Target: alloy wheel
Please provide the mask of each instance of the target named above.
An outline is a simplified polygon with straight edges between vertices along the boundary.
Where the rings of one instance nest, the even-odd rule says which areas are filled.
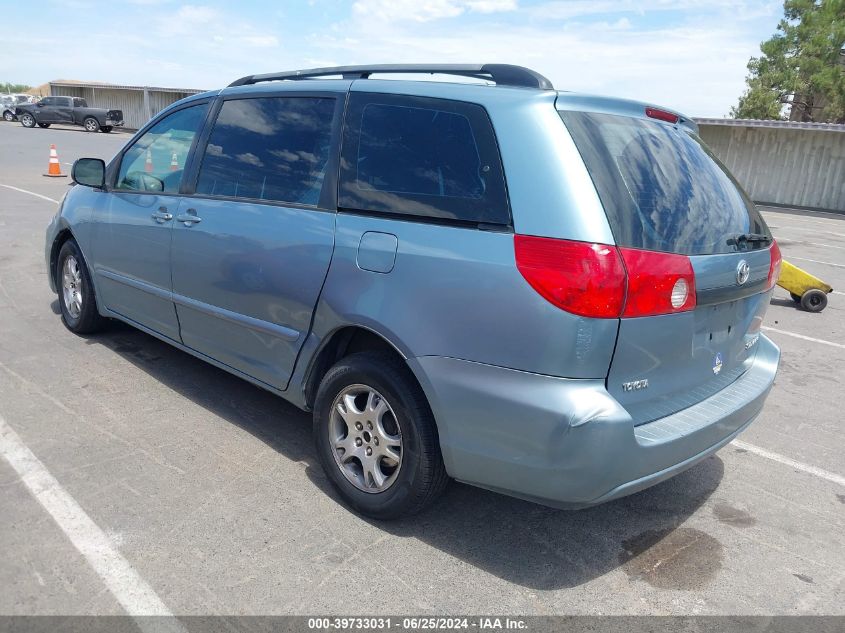
[[[64,303],[69,315],[74,319],[78,319],[82,311],[83,303],[83,297],[82,276],[78,261],[73,255],[66,257],[63,267],[62,274],[62,288]]]
[[[329,440],[336,463],[347,480],[360,490],[369,493],[384,492],[395,482],[402,464],[402,441],[401,432],[393,410],[388,401],[376,390],[362,383],[345,387],[335,398],[331,410],[329,428]]]

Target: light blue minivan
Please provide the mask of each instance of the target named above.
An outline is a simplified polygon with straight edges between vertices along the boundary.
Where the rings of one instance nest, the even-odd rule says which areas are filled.
[[[681,114],[647,104],[556,91],[546,77],[523,67],[490,64],[338,67],[243,77],[224,89],[182,99],[155,117],[109,162],[81,158],[73,167],[74,182],[46,233],[46,260],[65,326],[75,333],[92,333],[117,318],[313,412],[316,451],[333,485],[352,508],[371,517],[390,518],[417,512],[435,500],[450,478],[552,506],[583,507],[630,494],[679,473],[728,443],[759,414],[777,371],[780,351],[760,330],[780,265],[780,250],[753,203],[697,135],[696,124]],[[422,74],[449,75],[452,81],[430,81]]]

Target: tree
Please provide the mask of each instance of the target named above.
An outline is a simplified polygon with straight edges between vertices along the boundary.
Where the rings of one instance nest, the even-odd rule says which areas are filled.
[[[785,0],[784,5],[784,18],[779,22],[776,35],[761,44],[761,56],[751,58],[748,64],[747,88],[735,108],[731,108],[731,116],[738,118],[783,119],[784,108],[788,105],[790,120],[845,123],[845,27],[845,0]]]
[[[0,94],[17,93],[21,93],[29,90],[31,86],[23,84],[15,84],[6,82],[4,83],[0,83]]]

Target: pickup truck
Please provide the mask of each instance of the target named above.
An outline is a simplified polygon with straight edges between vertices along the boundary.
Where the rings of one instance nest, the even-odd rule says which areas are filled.
[[[15,115],[24,127],[33,128],[37,125],[43,128],[47,128],[52,124],[81,125],[89,132],[109,132],[115,127],[124,125],[122,111],[88,107],[86,100],[78,97],[53,96],[45,97],[33,104],[24,104],[16,106]]]

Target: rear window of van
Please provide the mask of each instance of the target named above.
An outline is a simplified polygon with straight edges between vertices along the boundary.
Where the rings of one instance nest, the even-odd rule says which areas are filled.
[[[603,204],[617,244],[627,247],[689,255],[700,255],[735,252],[738,248],[735,236],[748,233],[771,235],[755,206],[727,170],[697,136],[685,127],[618,115],[560,110],[560,115],[580,152]],[[754,242],[752,247],[765,248],[766,242]]]

